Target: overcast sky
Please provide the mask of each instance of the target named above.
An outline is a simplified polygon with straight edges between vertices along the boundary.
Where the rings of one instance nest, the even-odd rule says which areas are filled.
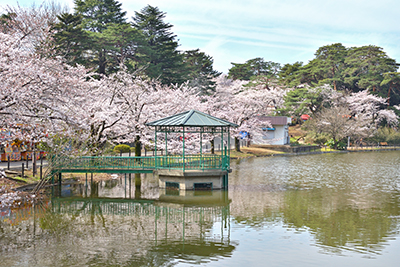
[[[388,56],[400,62],[400,4],[399,0],[300,0],[203,0],[199,1],[177,0],[120,0],[123,10],[127,12],[127,17],[130,21],[135,11],[139,11],[148,4],[157,7],[166,14],[165,21],[175,26],[171,29],[177,36],[181,50],[199,49],[214,58],[214,68],[225,73],[232,66],[230,62],[243,63],[247,60],[257,57],[261,57],[268,61],[278,62],[284,64],[299,61],[306,63],[313,58],[316,50],[321,46],[336,43],[341,43],[347,47],[373,44],[382,47]],[[22,6],[29,6],[34,2],[39,5],[42,1],[34,0],[0,0],[0,6],[14,5],[18,2]],[[73,0],[64,0],[59,2],[73,8]]]

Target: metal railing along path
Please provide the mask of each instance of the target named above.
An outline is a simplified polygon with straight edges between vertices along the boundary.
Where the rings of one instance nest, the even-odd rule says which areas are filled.
[[[224,155],[185,155],[184,157],[181,155],[165,155],[161,156],[141,157],[115,157],[111,156],[97,157],[92,157],[88,156],[73,158],[68,158],[58,157],[52,160],[51,164],[54,172],[62,172],[85,171],[90,172],[113,171],[140,171],[138,170],[149,171],[160,169],[182,169],[199,170],[218,169],[225,170],[229,165],[229,157]]]

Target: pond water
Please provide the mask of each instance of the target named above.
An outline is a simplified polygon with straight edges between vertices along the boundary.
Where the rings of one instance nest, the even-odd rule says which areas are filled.
[[[158,190],[158,181],[151,176],[142,176],[140,185],[134,182],[139,177],[120,175],[117,179],[96,183],[70,184],[54,190],[59,196],[30,208],[2,212],[0,223],[0,266],[264,266],[397,266],[400,259],[400,151],[312,155],[289,157],[252,158],[232,161],[232,172],[229,179],[229,191],[205,191],[187,192]]]

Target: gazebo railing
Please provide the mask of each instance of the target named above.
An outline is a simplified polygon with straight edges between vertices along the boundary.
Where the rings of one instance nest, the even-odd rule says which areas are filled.
[[[219,169],[225,169],[229,160],[226,155],[185,155],[184,157],[181,155],[160,155],[162,156],[142,157],[120,157],[106,156],[102,157],[88,156],[73,158],[57,158],[57,162],[52,163],[53,168],[60,171],[65,170],[98,170],[105,169],[109,170],[113,169],[117,170],[142,169],[150,170],[153,169],[173,169],[196,170]]]
[[[157,169],[184,169],[188,170],[190,169],[194,170],[217,169],[223,169],[223,156],[217,155],[185,155],[185,157],[180,156],[173,156],[170,155],[166,156],[156,156],[157,162]]]
[[[139,169],[154,168],[155,164],[155,157],[114,157],[110,156],[98,157],[85,156],[69,159],[61,160],[57,165],[58,168],[65,169]]]

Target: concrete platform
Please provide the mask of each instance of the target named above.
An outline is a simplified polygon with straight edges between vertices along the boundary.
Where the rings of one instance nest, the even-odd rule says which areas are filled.
[[[228,172],[221,170],[206,170],[202,171],[198,170],[157,170],[153,173],[159,180],[159,186],[161,189],[192,190],[218,190],[226,188],[228,184],[227,181]]]
[[[159,198],[155,205],[162,206],[172,206],[176,207],[187,206],[206,207],[221,206],[226,206],[231,202],[228,197],[228,191],[224,190],[201,191],[193,190],[174,190],[174,191],[163,189],[159,189]]]

